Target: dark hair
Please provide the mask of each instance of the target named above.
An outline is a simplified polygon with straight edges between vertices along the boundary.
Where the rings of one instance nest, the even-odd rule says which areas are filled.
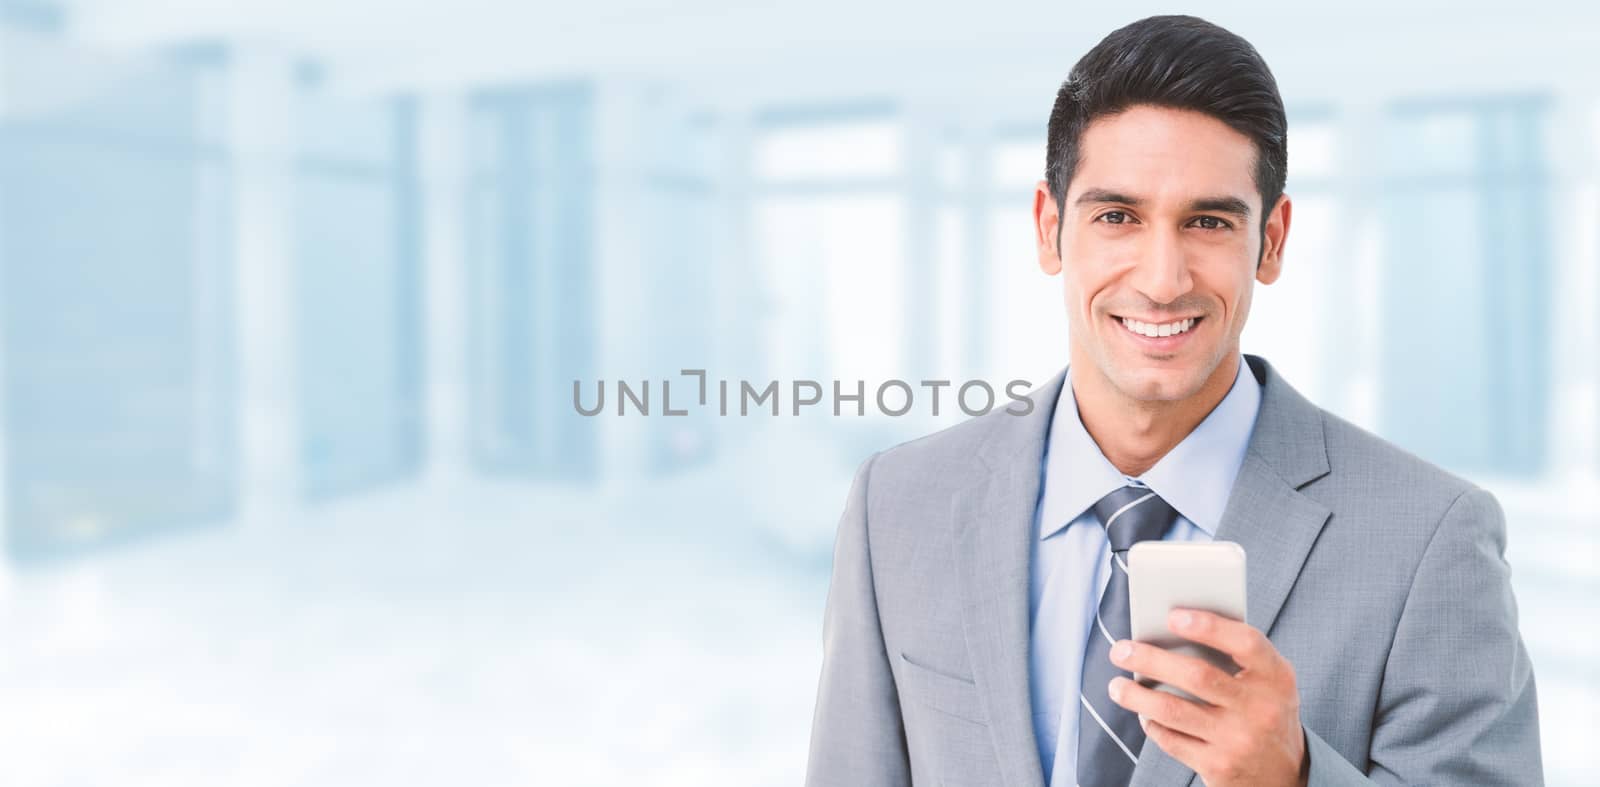
[[[1081,135],[1092,120],[1142,104],[1197,111],[1214,117],[1253,140],[1257,149],[1254,181],[1262,200],[1262,231],[1268,214],[1284,191],[1287,164],[1286,117],[1276,82],[1264,60],[1248,41],[1225,29],[1193,16],[1171,15],[1146,18],[1113,31],[1077,62],[1059,89],[1049,120],[1046,159],[1046,177],[1050,193],[1060,207],[1077,166]]]

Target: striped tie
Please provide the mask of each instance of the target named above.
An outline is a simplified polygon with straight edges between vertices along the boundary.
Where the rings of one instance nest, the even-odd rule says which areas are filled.
[[[1124,787],[1128,784],[1145,738],[1136,715],[1113,702],[1108,695],[1108,683],[1115,675],[1132,676],[1111,664],[1109,654],[1113,642],[1130,637],[1130,624],[1126,552],[1138,541],[1160,539],[1177,517],[1177,511],[1147,488],[1129,485],[1109,493],[1094,505],[1093,510],[1106,531],[1113,559],[1112,572],[1100,600],[1094,628],[1086,644],[1080,694],[1077,773],[1079,787]]]

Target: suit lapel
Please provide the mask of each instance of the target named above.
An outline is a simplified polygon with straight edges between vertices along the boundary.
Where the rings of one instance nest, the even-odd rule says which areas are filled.
[[[1216,538],[1239,543],[1247,553],[1247,617],[1250,624],[1268,634],[1311,548],[1332,511],[1298,491],[1330,471],[1320,411],[1285,383],[1265,361],[1255,356],[1245,356],[1264,385],[1262,403],[1247,454],[1224,511]]]
[[[1297,490],[1329,472],[1320,412],[1278,376],[1266,361],[1256,356],[1244,356],[1262,387],[1262,400],[1247,452],[1230,494],[1215,539],[1239,543],[1247,554],[1247,622],[1268,635],[1315,541],[1331,511]],[[1129,787],[1165,787],[1193,782],[1194,771],[1166,754],[1156,745],[1147,741],[1141,753]]]
[[[954,557],[961,594],[965,640],[1004,780],[1009,787],[1043,787],[1044,780],[1033,729],[1028,659],[1030,639],[1029,602],[1030,561],[1044,441],[1065,373],[1061,373],[1030,395],[1035,407],[1027,416],[998,415],[998,425],[976,454],[983,464],[974,483],[955,494],[951,504]]]
[[[1246,457],[1247,480],[1236,485],[1228,503],[1217,538],[1239,543],[1247,554],[1247,620],[1256,629],[1269,632],[1316,538],[1331,512],[1319,503],[1303,495],[1271,472],[1264,460],[1252,455]]]

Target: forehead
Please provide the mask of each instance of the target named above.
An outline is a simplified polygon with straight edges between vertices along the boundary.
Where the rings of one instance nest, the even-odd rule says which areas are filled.
[[[1169,200],[1185,201],[1198,196],[1236,196],[1260,211],[1254,176],[1257,152],[1253,140],[1212,116],[1194,111],[1139,105],[1117,114],[1100,117],[1091,122],[1080,137],[1078,162],[1069,189],[1069,200],[1089,188],[1109,189],[1158,202]]]

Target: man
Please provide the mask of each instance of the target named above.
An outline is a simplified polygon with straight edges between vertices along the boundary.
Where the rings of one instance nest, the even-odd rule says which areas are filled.
[[[840,523],[824,626],[824,655],[807,778],[808,785],[1186,785],[1198,779],[1208,785],[1541,784],[1535,688],[1508,581],[1503,513],[1493,496],[1306,402],[1264,359],[1238,351],[1255,284],[1277,280],[1290,226],[1284,112],[1273,76],[1252,46],[1232,33],[1193,17],[1154,17],[1113,32],[1078,62],[1058,94],[1049,122],[1046,172],[1033,205],[1040,267],[1063,278],[1070,333],[1070,366],[1031,395],[1028,414],[999,411],[873,456],[860,467]],[[1249,557],[1247,622],[1176,609],[1169,622],[1178,633],[1232,655],[1237,675],[1147,644],[1129,642],[1123,551],[1141,539],[1222,540],[1240,543]],[[1198,703],[1128,681],[1130,671],[1149,675],[1206,701]]]

